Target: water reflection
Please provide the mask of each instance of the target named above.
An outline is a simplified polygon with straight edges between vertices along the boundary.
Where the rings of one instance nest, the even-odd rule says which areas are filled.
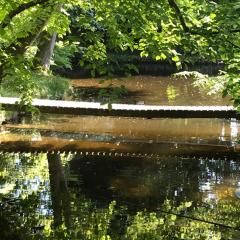
[[[239,239],[240,214],[239,185],[240,180],[239,137],[239,122],[234,119],[135,119],[123,118],[51,115],[45,114],[34,120],[24,119],[23,123],[13,124],[7,123],[1,128],[0,139],[2,151],[29,152],[42,151],[47,153],[0,153],[0,239],[18,239],[22,240],[33,239],[133,240],[168,239]],[[218,95],[210,99],[200,91],[188,86],[170,79],[148,78],[148,83],[143,76],[129,83],[128,88],[133,92],[137,92],[133,99],[127,99],[138,103],[192,105],[222,105],[226,104]],[[81,84],[91,85],[91,79],[86,82],[81,80]],[[60,155],[59,151],[67,151]],[[78,80],[75,84],[80,84]]]
[[[240,182],[238,182],[237,187],[235,191],[235,193],[236,197],[240,198]]]
[[[0,153],[0,186],[1,190],[0,199],[1,203],[0,220],[0,225],[1,239],[15,239],[31,239],[33,232],[37,229],[43,229],[43,226],[47,226],[48,219],[50,218],[52,210],[48,207],[51,200],[50,194],[48,173],[47,172],[47,163],[43,155],[21,154],[4,154]]]
[[[147,161],[143,158],[100,157],[84,156],[75,156],[70,163],[70,165],[74,172],[79,174],[83,182],[82,188],[93,198],[97,198],[116,199],[120,202],[126,203],[133,208],[138,208],[156,210],[163,203],[165,199],[169,199],[174,200],[177,204],[185,200],[199,202],[213,200],[213,195],[216,201],[223,198],[228,198],[236,199],[234,192],[238,185],[240,178],[240,164],[236,161],[231,161],[208,159],[179,158],[163,157],[155,161]],[[224,190],[229,190],[228,195],[224,196]]]
[[[124,94],[118,101],[125,103],[156,105],[207,105],[205,106],[214,105],[229,105],[229,99],[221,97],[221,93],[211,95],[211,97],[202,89],[193,86],[193,81],[190,79],[176,79],[169,77],[138,76],[134,76],[129,78],[120,78],[116,79],[106,80],[104,84],[99,84],[99,79],[78,79],[72,80],[73,87],[78,88],[78,94],[75,95],[75,99],[81,100],[96,101],[97,99],[97,91],[102,88],[106,88],[110,83],[115,87],[124,85],[129,92],[124,99]]]
[[[94,140],[94,136],[100,136],[99,141],[143,141],[147,142],[151,140],[152,142],[167,141],[206,143],[218,143],[222,142],[234,144],[238,140],[239,134],[239,122],[235,119],[152,119],[130,118],[98,117],[63,115],[43,114],[40,119],[30,123],[14,124],[6,124],[4,128],[5,131],[0,134],[0,139],[3,141],[11,140],[6,133],[18,133],[17,139],[26,138],[27,133],[31,133],[32,140],[41,140],[41,136],[50,136],[62,138]]]
[[[62,165],[61,158],[60,154],[54,153],[48,153],[47,156],[49,172],[49,177],[51,189],[52,208],[53,210],[54,226],[56,227],[60,225],[64,222],[66,226],[66,227],[70,227],[70,214],[71,216],[70,209],[70,198],[66,180],[65,178],[64,171]]]
[[[76,154],[65,154],[50,153],[46,154],[0,154],[0,188],[6,190],[0,192],[1,206],[0,216],[1,220],[0,228],[1,234],[1,239],[65,239],[92,239],[174,239],[183,239],[208,239],[232,239],[238,239],[240,233],[232,228],[238,228],[240,224],[240,203],[235,192],[239,189],[240,173],[240,160],[207,159],[179,158],[163,157],[159,160],[139,158],[105,157],[83,156]],[[184,218],[185,215],[191,218]]]

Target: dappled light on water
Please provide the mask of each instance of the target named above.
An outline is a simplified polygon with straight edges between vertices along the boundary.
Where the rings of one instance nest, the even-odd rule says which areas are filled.
[[[76,100],[94,101],[98,100],[98,93],[101,89],[105,89],[110,86],[111,88],[125,86],[126,91],[123,92],[120,99],[114,99],[114,101],[126,103],[153,105],[171,105],[175,106],[182,105],[200,106],[223,105],[229,105],[230,103],[228,98],[222,98],[221,91],[211,95],[208,95],[208,91],[194,85],[192,79],[182,79],[170,77],[137,76],[133,76],[128,78],[121,78],[106,80],[102,83],[99,83],[100,79],[75,79],[71,81],[74,88],[76,90],[74,95]]]

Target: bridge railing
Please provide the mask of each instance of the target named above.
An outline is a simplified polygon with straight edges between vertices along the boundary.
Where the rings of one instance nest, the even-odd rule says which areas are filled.
[[[112,104],[110,110],[107,104],[103,105],[101,103],[93,102],[62,101],[62,100],[34,99],[32,105],[39,109],[40,112],[47,113],[55,113],[64,114],[81,115],[104,116],[131,117],[156,118],[235,118],[239,119],[240,115],[237,111],[233,106],[165,106],[143,105],[121,104]],[[12,110],[17,110],[19,105],[15,104],[20,100],[18,98],[14,98],[0,97],[0,103],[3,109],[11,111]]]

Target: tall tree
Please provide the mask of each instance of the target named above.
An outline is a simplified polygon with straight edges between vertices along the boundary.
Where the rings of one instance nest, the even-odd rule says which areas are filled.
[[[234,97],[236,104],[240,104],[239,90],[240,86],[239,72],[240,64],[240,57],[239,53],[240,45],[240,0],[229,1],[221,0],[216,1],[202,0],[157,0],[147,1],[133,0],[129,1],[113,0],[70,0],[66,1],[60,0],[41,0],[15,1],[0,0],[0,42],[1,78],[3,79],[11,73],[10,69],[14,69],[12,76],[18,74],[20,80],[14,80],[14,84],[25,90],[33,87],[34,83],[30,81],[29,73],[33,70],[34,66],[33,62],[37,55],[33,50],[33,46],[40,49],[39,41],[33,41],[40,32],[45,31],[51,36],[58,33],[58,42],[62,42],[64,47],[74,46],[81,54],[80,64],[89,64],[94,75],[95,70],[105,74],[112,58],[109,53],[113,52],[117,54],[121,52],[132,51],[139,53],[141,57],[150,57],[158,61],[164,60],[175,64],[180,70],[183,65],[200,61],[223,62],[226,66],[226,77],[228,81],[225,92],[230,94]],[[47,58],[43,57],[49,66],[49,53]],[[48,49],[51,54],[53,43]],[[129,69],[134,67],[128,64]],[[61,9],[55,7],[61,5]]]

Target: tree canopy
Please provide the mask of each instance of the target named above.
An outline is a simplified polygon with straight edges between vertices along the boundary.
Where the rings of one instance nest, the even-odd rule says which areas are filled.
[[[156,61],[167,61],[176,65],[179,70],[186,65],[201,61],[206,62],[222,62],[225,66],[225,76],[227,80],[224,94],[229,94],[234,98],[236,106],[240,104],[240,80],[239,76],[240,58],[239,50],[240,46],[240,0],[234,0],[229,1],[223,0],[153,0],[149,1],[141,0],[100,0],[13,0],[9,1],[0,0],[0,72],[2,84],[9,86],[14,90],[21,93],[24,100],[30,102],[32,97],[40,87],[32,76],[33,72],[40,69],[49,69],[49,66],[71,68],[71,57],[77,53],[79,57],[79,65],[90,67],[92,75],[99,74],[105,75],[113,73],[112,64],[119,65],[114,56],[124,52],[133,52],[139,54],[142,58],[149,57]],[[137,70],[133,64],[125,64],[129,70]],[[54,44],[56,48],[52,56]]]

